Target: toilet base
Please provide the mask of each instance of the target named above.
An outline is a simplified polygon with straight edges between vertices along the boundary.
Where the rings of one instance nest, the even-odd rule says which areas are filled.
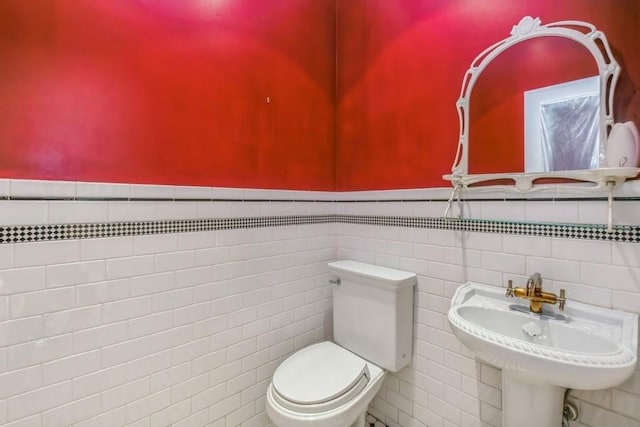
[[[364,412],[359,415],[355,422],[350,426],[352,427],[369,427],[366,423],[366,419],[367,411],[365,410]]]

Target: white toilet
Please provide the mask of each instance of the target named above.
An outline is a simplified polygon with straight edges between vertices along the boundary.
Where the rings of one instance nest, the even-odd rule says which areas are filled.
[[[360,427],[365,425],[366,410],[378,391],[388,370],[397,372],[410,362],[412,350],[413,312],[413,287],[416,282],[416,274],[352,261],[337,261],[329,264],[330,272],[338,278],[333,287],[333,326],[335,343],[327,341],[309,346],[298,351],[282,362],[275,372],[266,397],[266,411],[277,427]]]

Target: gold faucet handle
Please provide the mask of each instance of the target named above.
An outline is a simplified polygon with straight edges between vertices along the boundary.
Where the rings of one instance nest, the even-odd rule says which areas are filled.
[[[557,300],[559,307],[560,310],[563,311],[565,307],[566,300],[565,293],[565,289],[560,289],[559,294],[559,298],[558,296]]]
[[[508,297],[513,297],[515,296],[513,287],[513,283],[512,280],[508,280],[508,286],[506,290],[505,296]]]

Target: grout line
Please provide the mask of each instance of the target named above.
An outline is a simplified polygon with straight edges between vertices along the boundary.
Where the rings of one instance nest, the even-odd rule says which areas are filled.
[[[250,198],[178,198],[112,197],[67,197],[47,196],[43,197],[27,196],[0,196],[0,200],[13,201],[78,201],[111,202],[115,201],[130,202],[272,202],[295,203],[389,203],[413,203],[436,202],[448,202],[448,198],[400,199],[349,199],[345,200],[329,199],[294,199]],[[548,197],[528,198],[524,197],[514,198],[460,198],[460,202],[569,202],[592,201],[608,201],[608,197],[595,196],[593,197]],[[640,197],[630,196],[617,196],[612,200],[623,202],[628,201],[635,202],[640,201]]]

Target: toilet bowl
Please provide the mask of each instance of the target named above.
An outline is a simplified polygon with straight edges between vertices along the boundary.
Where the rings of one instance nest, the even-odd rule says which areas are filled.
[[[367,408],[379,390],[388,371],[397,372],[409,363],[412,351],[413,307],[413,287],[416,282],[416,274],[352,261],[340,261],[328,264],[330,272],[336,275],[333,290],[334,342],[327,341],[314,344],[297,351],[281,363],[275,372],[266,394],[266,412],[277,427],[364,427]]]
[[[379,390],[387,372],[378,366],[331,342],[325,341],[302,349],[283,362],[274,373],[273,379],[267,390],[267,412],[272,421],[279,427],[311,426],[334,427],[358,426],[355,421],[361,420],[360,426],[364,426],[364,416],[368,406]]]

